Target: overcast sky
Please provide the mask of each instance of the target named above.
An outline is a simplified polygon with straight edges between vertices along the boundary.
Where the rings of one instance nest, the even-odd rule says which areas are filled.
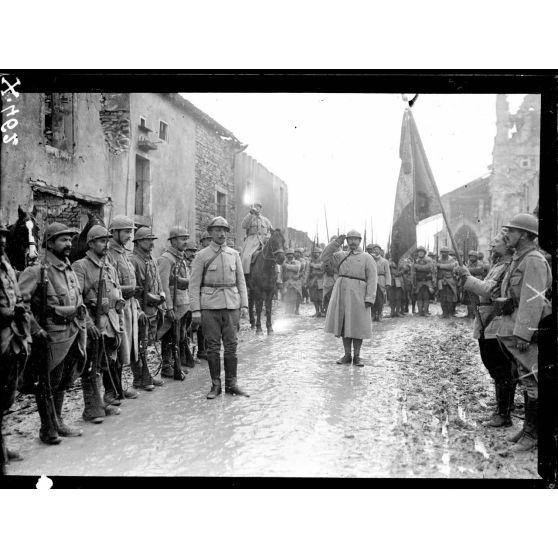
[[[365,221],[370,241],[370,218],[373,222],[374,240],[385,246],[390,230],[400,161],[398,152],[404,104],[399,94],[324,94],[244,93],[240,94],[182,93],[185,97],[233,133],[241,142],[249,144],[246,152],[288,184],[289,196],[289,226],[306,231],[313,237],[317,224],[321,243],[326,240],[325,204],[330,235],[355,228],[364,234]],[[439,191],[443,194],[486,174],[491,163],[496,121],[496,95],[447,95],[421,94],[412,109]],[[441,226],[438,222],[419,229],[417,242],[427,244],[430,237]],[[509,95],[510,107],[515,112],[524,95]]]

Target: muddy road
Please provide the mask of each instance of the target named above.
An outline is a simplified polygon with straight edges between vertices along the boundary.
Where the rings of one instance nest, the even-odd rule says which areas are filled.
[[[210,385],[206,361],[192,369],[183,383],[168,379],[163,387],[122,403],[120,416],[107,417],[100,426],[81,421],[82,402],[80,388],[70,392],[65,405],[69,422],[84,429],[83,437],[62,440],[59,446],[45,446],[38,441],[39,420],[32,397],[19,396],[14,409],[4,420],[8,444],[22,453],[25,461],[9,463],[8,474],[20,475],[215,476],[495,478],[538,478],[535,452],[513,456],[505,439],[521,426],[521,408],[515,411],[513,428],[489,428],[481,425],[491,412],[492,384],[479,358],[476,341],[471,338],[472,322],[464,318],[441,319],[439,305],[432,305],[430,317],[409,316],[373,322],[373,338],[364,342],[362,352],[365,368],[334,364],[342,353],[341,341],[323,332],[324,319],[310,317],[314,309],[304,304],[301,316],[286,316],[279,307],[274,318],[274,335],[257,336],[248,329],[241,330],[239,348],[239,385],[251,394],[250,399],[224,395],[210,402],[205,397]],[[516,400],[520,406],[522,398],[518,393]]]

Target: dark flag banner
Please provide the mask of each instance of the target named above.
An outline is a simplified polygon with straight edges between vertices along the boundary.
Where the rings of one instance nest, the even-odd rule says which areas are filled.
[[[430,168],[418,130],[410,109],[406,109],[403,118],[400,147],[401,168],[398,181],[395,201],[390,250],[391,257],[396,262],[416,245],[416,225],[422,220],[442,212],[438,190]]]

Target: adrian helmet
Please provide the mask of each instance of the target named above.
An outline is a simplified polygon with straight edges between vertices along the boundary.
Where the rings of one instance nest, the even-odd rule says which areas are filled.
[[[352,229],[354,230],[350,230],[346,235],[347,238],[357,238],[362,239],[362,237],[360,233],[356,230]]]
[[[157,236],[153,235],[151,229],[147,227],[142,227],[135,233],[134,237],[133,242],[137,242],[139,241],[148,239],[153,240],[158,238]]]
[[[78,234],[78,231],[63,224],[58,222],[53,222],[46,227],[44,238],[45,242],[52,240],[58,236],[65,235],[74,235]]]
[[[514,216],[507,224],[503,225],[503,227],[517,229],[529,232],[537,236],[538,236],[539,232],[539,222],[537,218],[533,215],[528,213],[521,213]]]
[[[99,225],[92,226],[87,235],[87,243],[96,240],[103,238],[110,238],[111,236],[108,230],[104,226]]]
[[[179,237],[184,236],[188,238],[189,236],[188,230],[185,227],[181,226],[174,226],[170,229],[168,239],[171,240],[171,239]]]
[[[208,232],[211,229],[215,227],[221,227],[225,228],[228,232],[230,231],[230,227],[226,219],[220,216],[219,216],[212,218],[207,227]]]
[[[109,226],[109,230],[113,231],[114,230],[133,229],[137,229],[134,222],[131,218],[124,215],[116,215],[112,220]]]

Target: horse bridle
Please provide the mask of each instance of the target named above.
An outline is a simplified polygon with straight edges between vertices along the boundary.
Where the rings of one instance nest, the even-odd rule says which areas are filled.
[[[264,260],[277,262],[276,261],[276,255],[281,252],[285,252],[284,251],[281,247],[273,251],[272,252],[272,257],[267,257],[266,255],[266,251],[269,251],[269,241],[265,244],[263,249],[262,250],[262,255]]]

